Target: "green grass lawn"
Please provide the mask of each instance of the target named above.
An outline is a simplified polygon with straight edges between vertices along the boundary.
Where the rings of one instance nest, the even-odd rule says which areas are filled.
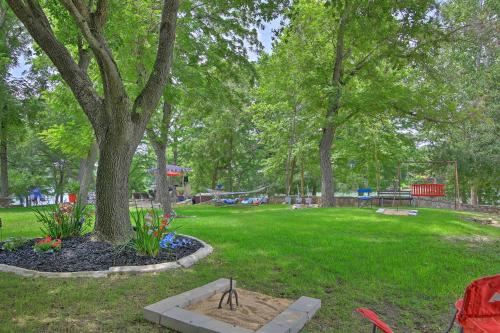
[[[360,306],[372,308],[398,332],[438,332],[443,330],[451,317],[453,302],[462,295],[467,284],[475,278],[500,272],[500,229],[463,221],[462,215],[452,211],[420,209],[417,217],[379,215],[369,209],[325,209],[291,210],[285,206],[270,206],[258,207],[225,207],[191,206],[179,209],[178,214],[192,216],[176,220],[176,225],[182,225],[182,232],[201,238],[214,246],[214,253],[190,269],[135,276],[117,276],[101,279],[61,279],[27,278],[0,272],[0,331],[40,332],[67,331],[126,331],[133,332],[167,331],[144,321],[141,310],[143,306],[220,278],[234,276],[241,287],[275,296],[295,299],[303,295],[320,298],[323,306],[303,332],[370,332],[370,326],[353,311]],[[3,236],[40,236],[39,228],[29,209],[2,209],[0,215],[4,223]]]

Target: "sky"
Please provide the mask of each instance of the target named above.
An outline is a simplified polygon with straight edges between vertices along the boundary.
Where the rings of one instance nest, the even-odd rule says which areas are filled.
[[[258,37],[262,44],[266,53],[272,53],[272,38],[273,34],[272,30],[279,28],[280,24],[280,17],[269,22],[265,22],[263,30],[258,29]],[[29,68],[29,64],[27,64],[24,55],[21,55],[19,59],[19,65],[15,67],[10,70],[10,74],[15,78],[20,78],[23,76],[23,72]],[[250,60],[255,61],[258,59],[258,55],[254,52],[250,52],[249,56]]]
[[[267,53],[271,53],[272,51],[272,40],[273,34],[272,29],[277,29],[281,26],[280,25],[281,18],[277,18],[269,22],[264,23],[264,30],[259,30],[259,39],[262,43],[264,47],[265,52]]]

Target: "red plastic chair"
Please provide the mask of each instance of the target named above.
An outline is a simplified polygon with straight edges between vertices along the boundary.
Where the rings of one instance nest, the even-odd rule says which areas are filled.
[[[464,333],[500,333],[500,274],[494,276],[486,277],[473,281],[465,290],[464,298],[458,300],[455,304],[456,311],[448,328],[445,333],[450,332],[456,320],[461,327],[460,331]],[[355,310],[372,322],[373,326],[372,332],[375,333],[379,329],[385,333],[393,333],[392,329],[384,322],[371,310],[364,308],[359,308]]]

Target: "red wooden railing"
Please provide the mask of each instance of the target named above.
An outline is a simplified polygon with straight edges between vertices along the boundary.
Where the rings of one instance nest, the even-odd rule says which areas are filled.
[[[412,196],[413,196],[420,197],[418,196],[427,197],[440,197],[445,196],[445,185],[443,184],[413,184],[411,188],[411,192]]]

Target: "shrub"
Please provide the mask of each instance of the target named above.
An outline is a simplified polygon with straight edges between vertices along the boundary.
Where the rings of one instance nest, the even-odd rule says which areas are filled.
[[[61,239],[53,239],[49,236],[45,238],[37,241],[34,246],[33,248],[35,252],[40,253],[52,253],[61,249],[61,243],[62,243]]]
[[[18,248],[22,246],[26,241],[25,239],[17,237],[10,237],[6,239],[2,246],[2,248],[3,250],[14,251]]]
[[[85,229],[91,222],[91,213],[89,207],[85,205],[64,203],[57,206],[50,206],[48,209],[44,208],[33,208],[38,221],[42,223],[41,230],[43,234],[55,239],[81,235]]]
[[[137,252],[147,255],[154,256],[158,255],[160,248],[160,242],[164,237],[166,235],[172,233],[169,229],[176,213],[163,215],[160,211],[153,209],[148,210],[140,209],[136,209],[136,211],[132,213],[132,218],[134,223],[135,235],[134,243]]]

